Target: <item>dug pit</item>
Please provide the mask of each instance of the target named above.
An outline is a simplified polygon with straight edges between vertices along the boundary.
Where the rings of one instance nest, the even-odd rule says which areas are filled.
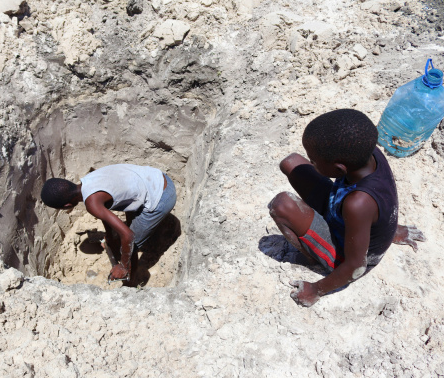
[[[42,275],[68,284],[81,283],[93,284],[105,288],[120,286],[120,282],[108,286],[107,279],[111,266],[109,259],[99,243],[105,232],[102,223],[87,213],[82,202],[70,213],[49,208],[42,204],[39,197],[39,190],[44,181],[52,177],[61,177],[78,183],[83,176],[95,169],[109,164],[128,163],[157,167],[169,175],[176,185],[177,203],[171,214],[159,225],[154,234],[139,252],[139,266],[136,276],[136,283],[140,286],[174,286],[186,272],[189,250],[188,229],[199,195],[199,188],[205,179],[205,171],[211,159],[212,142],[208,136],[210,126],[216,113],[208,101],[204,104],[198,99],[185,99],[176,104],[154,103],[144,99],[133,89],[123,89],[117,93],[107,94],[100,98],[77,100],[74,105],[67,102],[59,103],[39,119],[32,128],[33,153],[24,160],[20,170],[12,179],[17,181],[24,177],[24,190],[16,195],[16,212],[17,224],[16,237],[11,244],[12,250],[4,261],[9,265],[17,267],[28,275]]]

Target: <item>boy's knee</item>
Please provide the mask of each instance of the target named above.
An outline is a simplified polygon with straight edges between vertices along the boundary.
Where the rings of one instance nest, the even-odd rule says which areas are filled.
[[[282,192],[275,196],[268,206],[271,218],[283,217],[291,212],[294,204],[302,200],[293,193],[289,192]]]
[[[306,159],[304,158],[300,155],[296,153],[292,153],[282,160],[279,166],[281,171],[286,175],[288,176],[296,166],[306,162]]]

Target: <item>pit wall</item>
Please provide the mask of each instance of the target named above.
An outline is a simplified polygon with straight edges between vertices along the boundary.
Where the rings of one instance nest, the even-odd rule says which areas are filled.
[[[171,104],[154,104],[135,91],[127,88],[116,92],[106,94],[100,98],[77,101],[73,104],[66,102],[55,105],[31,124],[28,143],[17,144],[11,166],[2,170],[1,178],[8,186],[21,189],[12,193],[2,202],[1,214],[10,214],[0,218],[1,225],[5,232],[1,235],[2,255],[5,263],[22,271],[27,275],[47,275],[49,269],[56,260],[63,259],[58,253],[65,235],[75,221],[84,211],[83,205],[69,214],[42,206],[40,198],[40,190],[45,180],[52,177],[62,177],[77,182],[90,171],[109,164],[126,163],[155,166],[167,173],[175,182],[178,198],[173,214],[180,220],[182,237],[178,242],[182,244],[181,263],[177,262],[177,273],[170,284],[174,285],[186,271],[190,246],[188,230],[199,195],[199,189],[206,177],[206,167],[210,163],[212,147],[211,126],[216,120],[216,111],[208,99],[204,104],[198,99],[187,99]]]
[[[178,201],[174,211],[181,222],[184,250],[189,249],[188,232],[211,157],[222,101],[224,81],[218,55],[202,35],[185,36],[181,44],[163,48],[145,40],[152,30],[147,26],[163,20],[150,6],[142,14],[131,18],[126,11],[127,2],[121,1],[103,5],[93,1],[79,6],[73,3],[64,12],[66,22],[53,24],[54,13],[45,2],[30,1],[31,16],[23,22],[21,33],[4,33],[9,51],[22,51],[21,56],[11,57],[0,69],[0,84],[5,90],[0,93],[0,146],[0,259],[29,276],[46,274],[57,255],[58,247],[82,210],[68,213],[45,208],[40,202],[40,192],[44,181],[51,177],[64,177],[76,182],[92,169],[115,163],[146,164],[156,166],[168,173],[175,182],[178,192]],[[77,22],[92,17],[96,20],[94,30],[85,24],[75,35],[69,32]],[[186,253],[181,253],[184,263],[179,263],[180,269],[187,266]],[[69,54],[76,51],[83,57],[70,60]],[[48,25],[48,29],[35,29],[37,19],[40,26]],[[57,31],[64,24],[66,35]],[[86,50],[77,51],[78,41]],[[87,44],[92,40],[100,43]]]

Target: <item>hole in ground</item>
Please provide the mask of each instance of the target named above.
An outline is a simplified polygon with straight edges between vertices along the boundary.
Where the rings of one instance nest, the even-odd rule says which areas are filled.
[[[120,282],[108,286],[107,279],[111,265],[99,242],[104,230],[102,223],[87,213],[82,202],[70,213],[48,208],[41,203],[34,188],[52,177],[62,177],[79,184],[81,178],[89,172],[103,166],[120,163],[129,163],[156,167],[167,173],[175,183],[178,200],[173,210],[139,252],[140,265],[135,277],[141,286],[174,286],[186,272],[188,257],[187,242],[189,221],[199,197],[198,188],[204,179],[212,142],[204,141],[203,134],[214,115],[210,106],[195,99],[187,99],[179,105],[144,103],[136,100],[137,96],[133,94],[127,98],[121,95],[119,100],[101,102],[97,100],[85,101],[72,106],[59,104],[32,129],[36,150],[24,165],[22,174],[26,174],[31,189],[30,202],[23,201],[23,196],[27,195],[26,188],[21,195],[21,208],[17,211],[19,222],[16,235],[21,235],[5,262],[23,271],[28,275],[40,275],[58,280],[66,284],[87,283],[106,288],[121,286]],[[124,213],[116,213],[123,218]]]

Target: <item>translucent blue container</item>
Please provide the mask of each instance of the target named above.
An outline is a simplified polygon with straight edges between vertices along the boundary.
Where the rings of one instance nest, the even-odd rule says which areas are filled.
[[[378,139],[378,143],[386,149],[390,153],[398,157],[404,157],[409,155],[421,148],[425,141],[429,138],[436,127],[444,117],[444,100],[443,71],[433,68],[432,59],[428,59],[425,69],[425,74],[417,79],[411,81],[397,89],[385,109],[377,126],[379,135]],[[430,64],[432,69],[428,70]]]

